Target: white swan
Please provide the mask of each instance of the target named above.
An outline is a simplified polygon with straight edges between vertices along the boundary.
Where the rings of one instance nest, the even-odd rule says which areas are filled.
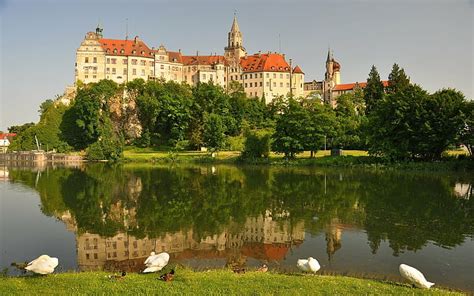
[[[429,289],[432,285],[433,287],[434,283],[428,282],[420,271],[412,267],[405,264],[401,264],[399,267],[399,271],[402,277],[406,279],[417,287],[420,288],[424,288]]]
[[[307,272],[311,272],[316,273],[321,267],[318,261],[312,257],[307,258],[309,259],[301,259],[297,260],[297,267],[302,271]]]
[[[47,255],[41,255],[41,256],[34,260],[28,263],[28,264],[25,268],[26,270],[39,274],[45,275],[54,272],[55,267],[57,267],[59,262],[58,258],[54,258]]]
[[[147,268],[143,271],[143,273],[147,273],[156,272],[161,270],[168,264],[169,260],[170,257],[168,253],[164,252],[159,254],[155,254],[155,252],[151,252],[150,256],[145,260],[144,264],[145,264]]]

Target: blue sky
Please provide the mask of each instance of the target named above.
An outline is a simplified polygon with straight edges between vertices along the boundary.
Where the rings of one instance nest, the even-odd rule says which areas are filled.
[[[222,55],[235,9],[244,38],[244,45],[249,53],[279,50],[279,34],[283,52],[302,68],[306,75],[305,80],[322,79],[324,72],[324,64],[328,46],[333,49],[335,58],[342,64],[341,75],[342,83],[365,81],[372,64],[376,65],[383,79],[386,79],[394,61],[402,66],[413,81],[431,92],[446,87],[458,88],[469,98],[474,98],[473,83],[473,34],[474,0],[433,0],[391,1],[385,0],[269,1],[213,1],[132,1],[14,0],[0,0],[0,76],[1,101],[0,108],[0,131],[11,125],[38,120],[38,107],[41,102],[63,92],[65,87],[73,83],[75,52],[86,32],[94,29],[99,21],[103,24],[105,38],[124,38],[127,17],[130,37],[137,35],[149,45],[156,47],[162,44],[171,50],[182,49],[184,54],[207,54],[216,52]]]

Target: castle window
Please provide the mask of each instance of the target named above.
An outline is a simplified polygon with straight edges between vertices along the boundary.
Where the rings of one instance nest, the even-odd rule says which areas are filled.
[[[97,63],[97,57],[93,57],[93,63]]]
[[[95,75],[93,75],[93,78],[96,79],[98,77]]]
[[[125,66],[127,63],[127,59],[123,59],[122,61]]]
[[[132,75],[136,75],[136,69],[132,69]]]
[[[290,78],[290,74],[287,74],[286,77],[288,80]]]
[[[283,77],[283,74],[281,72],[280,74],[280,79],[284,78]]]
[[[213,80],[213,76],[214,75],[210,74],[210,80]]]
[[[106,68],[106,73],[109,74],[110,72],[110,68]]]
[[[160,65],[160,69],[164,70],[162,69],[164,69],[164,65]]]
[[[150,70],[150,76],[153,76],[153,70]]]
[[[266,78],[269,78],[269,73],[266,73]]]
[[[141,53],[143,56],[145,52],[143,51],[141,51]]]
[[[117,53],[117,49],[115,49],[113,51],[115,55]]]
[[[283,82],[280,82],[280,87],[283,87]]]
[[[276,87],[276,82],[273,82],[273,87]]]
[[[137,65],[137,59],[132,59],[131,64],[133,65]]]
[[[252,83],[250,83],[249,86],[252,87]]]
[[[127,75],[127,68],[124,68],[123,71],[123,75]]]
[[[111,58],[111,63],[114,64],[116,64],[117,60],[118,59],[113,58],[112,60]]]
[[[245,82],[245,88],[249,87],[248,86],[247,82],[246,84]]]
[[[85,63],[89,63],[89,58],[87,57],[85,57]]]
[[[120,53],[123,54],[125,53],[125,50],[123,49],[121,49]]]
[[[116,68],[112,68],[112,74],[115,75],[116,73]]]
[[[110,58],[107,58],[106,63],[109,64],[110,64]]]
[[[260,87],[264,86],[263,85],[263,82],[260,82]]]
[[[143,67],[144,66],[146,65],[146,61],[142,60],[141,59],[140,63]]]
[[[285,86],[290,87],[290,84],[288,83],[285,84],[287,85]]]
[[[249,78],[252,79],[252,74],[249,74]]]
[[[276,73],[273,73],[273,78],[276,78]]]
[[[269,87],[270,87],[270,82],[266,82],[266,86]]]
[[[134,50],[133,49],[132,54],[136,54],[136,50]]]
[[[145,76],[145,71],[143,68],[141,71],[141,76]]]

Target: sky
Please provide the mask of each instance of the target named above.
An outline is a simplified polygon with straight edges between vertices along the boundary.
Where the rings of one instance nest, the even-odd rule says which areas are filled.
[[[94,31],[99,21],[102,25],[105,38],[125,38],[127,18],[129,37],[139,36],[150,47],[164,46],[170,50],[182,50],[183,54],[195,55],[198,50],[201,55],[213,53],[223,54],[235,10],[248,54],[275,51],[282,51],[305,71],[305,81],[321,80],[324,76],[327,51],[330,46],[334,53],[334,57],[341,65],[341,83],[366,81],[371,65],[376,66],[382,78],[386,80],[394,62],[402,66],[413,81],[430,92],[449,87],[462,91],[467,98],[474,98],[473,79],[474,42],[473,38],[474,0],[346,0],[287,0],[220,1],[216,0],[158,1],[90,0],[0,0],[0,132],[10,126],[39,120],[39,104],[64,92],[66,86],[74,83],[75,52],[88,31]]]

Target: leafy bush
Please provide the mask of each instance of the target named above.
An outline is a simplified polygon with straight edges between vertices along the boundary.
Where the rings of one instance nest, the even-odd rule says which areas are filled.
[[[248,159],[268,158],[270,153],[271,145],[271,138],[272,132],[268,130],[252,130],[246,132],[245,137],[246,136],[244,149],[242,153],[242,158]]]

